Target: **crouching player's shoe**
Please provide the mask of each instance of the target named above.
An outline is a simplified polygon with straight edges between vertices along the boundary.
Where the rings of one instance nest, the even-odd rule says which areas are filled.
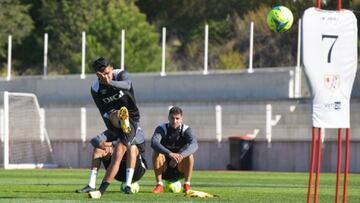
[[[120,127],[125,134],[129,134],[131,129],[130,127],[129,116],[128,109],[125,107],[121,107],[119,111],[118,112],[118,118],[120,123]]]
[[[183,189],[184,193],[190,192],[189,191],[191,190],[191,186],[188,184],[184,184],[183,187],[184,191]]]
[[[156,186],[152,191],[152,193],[157,194],[165,192],[164,191],[164,187],[161,185],[160,184],[156,185]]]
[[[130,186],[126,186],[124,189],[124,193],[127,194],[132,194],[131,187]]]
[[[100,199],[102,195],[102,193],[98,190],[94,191],[92,191],[88,193],[89,198],[96,199]]]
[[[95,188],[93,188],[88,185],[87,184],[84,188],[76,190],[77,193],[87,193],[93,191],[95,191]]]

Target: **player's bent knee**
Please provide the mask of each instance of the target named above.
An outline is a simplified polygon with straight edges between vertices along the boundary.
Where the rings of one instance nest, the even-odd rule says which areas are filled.
[[[160,153],[154,152],[153,155],[153,165],[159,167],[157,168],[164,166],[166,161],[165,156],[165,155]]]
[[[189,155],[189,156],[184,158],[178,165],[178,168],[180,172],[184,173],[185,171],[192,170],[194,163],[194,159],[193,155]]]
[[[127,150],[131,155],[136,156],[139,154],[139,151],[136,145],[132,145],[128,146]]]
[[[121,143],[119,143],[116,148],[115,150],[117,151],[114,153],[116,159],[120,158],[121,161],[121,159],[127,150],[126,146]]]
[[[157,152],[154,152],[153,155],[153,160],[164,161],[165,161],[165,155]]]
[[[194,162],[194,158],[193,154],[189,155],[188,157],[184,158],[185,161],[193,163]]]

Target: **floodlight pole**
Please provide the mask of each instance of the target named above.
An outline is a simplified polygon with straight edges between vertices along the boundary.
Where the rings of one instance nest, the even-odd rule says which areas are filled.
[[[206,75],[208,74],[208,33],[209,27],[208,29],[208,24],[206,24],[205,27],[205,32],[204,47],[204,67],[203,74]]]
[[[125,61],[125,32],[124,28],[121,32],[121,56],[120,65],[120,69],[123,70],[126,68],[124,67]]]
[[[254,72],[253,69],[253,32],[254,28],[254,24],[253,20],[250,24],[250,40],[249,55],[249,62],[248,73],[252,73]]]
[[[86,32],[83,31],[82,34],[82,58],[81,69],[81,73],[80,77],[81,79],[85,79],[86,78],[85,71],[85,65],[86,49]]]
[[[12,48],[12,35],[9,35],[8,38],[8,57],[7,72],[7,76],[6,80],[9,81],[11,80],[11,70],[12,66],[11,68]]]
[[[300,98],[301,96],[301,68],[300,64],[301,58],[301,19],[299,19],[298,22],[298,37],[297,54],[297,63],[295,69],[295,73],[294,90],[294,97],[296,98]]]
[[[166,29],[164,26],[162,29],[162,62],[160,75],[162,76],[166,76],[165,68],[166,62]]]
[[[44,78],[47,77],[48,61],[47,62],[48,58],[48,33],[45,33],[44,36],[44,54],[43,69],[43,76]]]

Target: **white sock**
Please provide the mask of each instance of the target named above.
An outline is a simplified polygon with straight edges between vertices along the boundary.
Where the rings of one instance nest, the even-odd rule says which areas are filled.
[[[130,186],[132,182],[134,171],[134,169],[132,168],[127,168],[126,171],[126,186]]]
[[[185,184],[190,185],[190,181],[185,181],[184,185]]]
[[[90,169],[89,181],[88,185],[92,188],[96,188],[96,180],[98,172],[96,169],[92,169],[91,171]]]
[[[162,181],[158,181],[158,183],[156,184],[163,186],[163,182]]]

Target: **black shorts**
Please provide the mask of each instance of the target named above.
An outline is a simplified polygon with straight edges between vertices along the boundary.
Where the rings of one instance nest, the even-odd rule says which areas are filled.
[[[177,166],[174,168],[170,167],[170,165],[169,164],[171,159],[168,157],[166,157],[166,171],[162,173],[162,178],[165,180],[172,181],[184,178],[184,174],[179,171],[177,167]]]
[[[141,155],[142,154],[138,155],[134,171],[133,179],[132,182],[135,182],[141,179],[144,174],[146,170],[147,166],[145,159],[143,159]],[[126,159],[123,159],[121,162],[118,173],[116,174],[115,179],[119,181],[124,182],[126,181]],[[109,159],[105,160],[102,161],[103,164],[106,170],[108,168],[111,162],[111,156]],[[126,157],[126,154],[123,156]]]

